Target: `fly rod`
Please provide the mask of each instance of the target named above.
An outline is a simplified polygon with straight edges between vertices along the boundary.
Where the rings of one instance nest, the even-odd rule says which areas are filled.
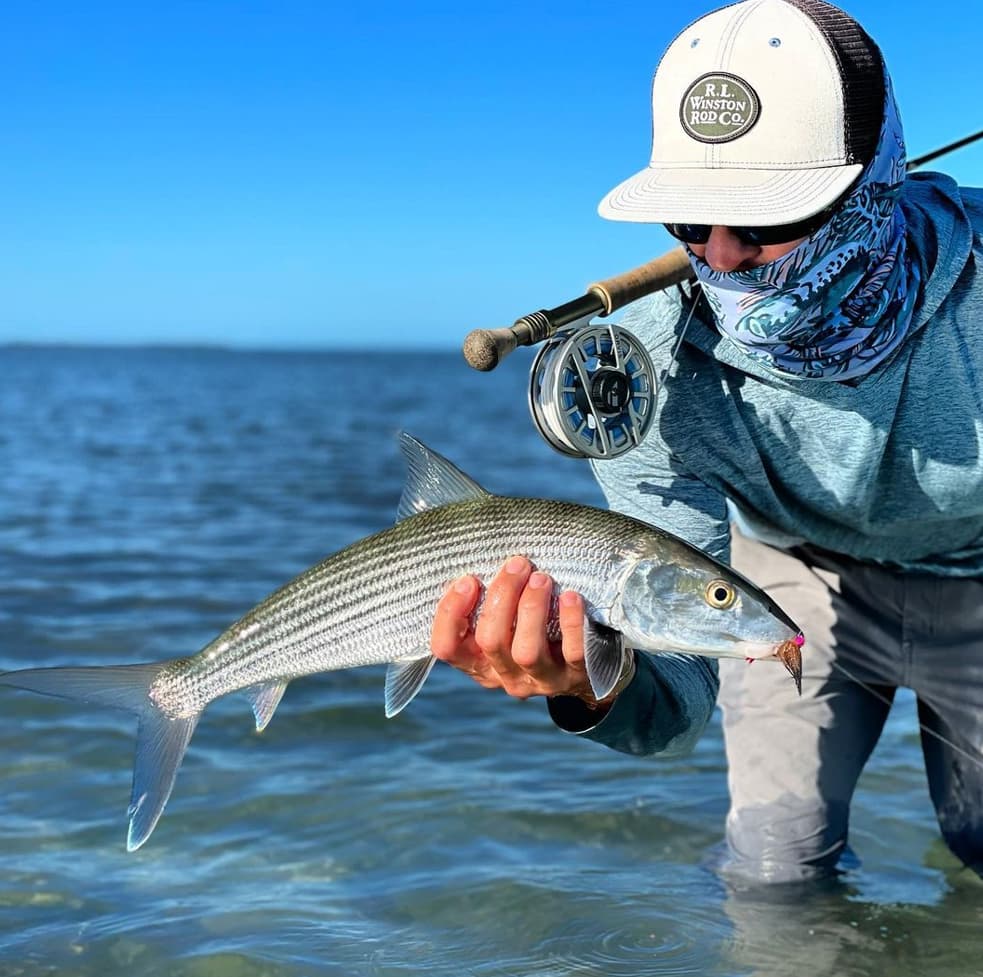
[[[609,279],[589,285],[585,294],[580,297],[549,310],[541,310],[521,316],[512,326],[498,329],[475,329],[467,335],[463,344],[463,353],[468,365],[479,371],[491,371],[516,347],[535,345],[549,338],[559,329],[574,322],[597,315],[606,316],[641,297],[679,284],[693,277],[688,255],[682,247],[677,247],[654,260]],[[982,130],[913,160],[906,166],[909,172],[929,162],[983,138]]]
[[[956,141],[913,160],[908,163],[907,168],[909,172],[920,167],[925,164],[951,152],[961,148],[983,138],[983,129],[981,131]]]

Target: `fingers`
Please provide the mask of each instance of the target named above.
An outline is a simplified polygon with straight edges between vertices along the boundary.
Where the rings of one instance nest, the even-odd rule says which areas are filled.
[[[436,657],[466,671],[471,671],[475,660],[480,654],[471,631],[471,617],[480,595],[480,583],[473,577],[463,577],[451,584],[438,604],[431,631],[431,650]]]
[[[583,600],[579,594],[568,591],[560,595],[558,606],[562,654],[565,662],[571,666],[584,668],[584,618],[585,610]]]
[[[509,559],[503,568],[489,584],[475,630],[475,641],[494,670],[501,678],[504,684],[519,677],[521,670],[513,658],[513,644],[520,600],[532,573],[532,566],[525,558],[516,556]]]
[[[553,591],[553,582],[547,574],[533,571],[519,599],[510,657],[518,672],[531,678],[539,685],[551,686],[560,680],[563,672],[563,655],[553,655],[547,632]]]
[[[524,699],[535,695],[590,694],[584,664],[584,606],[582,598],[574,592],[563,593],[557,601],[561,642],[549,641],[554,585],[549,575],[534,570],[528,559],[513,556],[488,584],[479,616],[472,631],[472,619],[481,591],[479,580],[467,576],[454,582],[439,602],[431,633],[431,647],[435,656],[464,671],[485,688],[500,687],[510,695]]]

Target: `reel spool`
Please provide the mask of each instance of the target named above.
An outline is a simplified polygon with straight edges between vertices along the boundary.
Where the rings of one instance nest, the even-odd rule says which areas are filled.
[[[529,395],[530,414],[539,432],[554,449],[568,456],[607,459],[616,457],[637,446],[645,436],[654,416],[657,388],[653,364],[643,345],[632,333],[615,324],[589,325],[558,330],[540,349],[531,368]]]

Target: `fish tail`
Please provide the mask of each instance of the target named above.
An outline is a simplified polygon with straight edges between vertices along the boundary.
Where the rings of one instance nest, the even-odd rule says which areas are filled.
[[[127,851],[134,851],[144,843],[152,832],[171,793],[178,770],[200,714],[187,718],[169,718],[150,697],[149,690],[158,675],[172,663],[164,663],[98,667],[67,667],[32,669],[0,673],[0,684],[54,696],[126,710],[138,716],[138,728],[130,803]]]

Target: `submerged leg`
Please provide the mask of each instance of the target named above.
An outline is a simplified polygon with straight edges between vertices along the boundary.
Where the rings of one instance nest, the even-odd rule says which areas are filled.
[[[916,578],[909,581],[908,606],[910,620],[912,685],[918,698],[918,717],[923,726],[921,737],[931,798],[935,807],[940,829],[949,848],[964,864],[983,877],[983,580],[968,578]]]
[[[832,875],[847,849],[849,809],[858,778],[882,730],[897,681],[892,659],[891,615],[881,610],[873,620],[868,611],[886,596],[877,593],[882,581],[867,578],[867,570],[817,563],[804,554],[789,554],[735,535],[732,563],[768,592],[804,629],[802,697],[798,697],[783,671],[732,661],[720,662],[721,694],[731,805],[727,820],[728,873],[759,881],[784,882]],[[836,668],[837,663],[872,687],[869,692]]]
[[[922,725],[922,746],[928,777],[930,794],[944,840],[955,856],[983,878],[983,745],[978,737],[968,738],[965,729],[949,724],[930,706],[920,699],[918,703],[918,716]],[[978,724],[973,725],[979,733]]]

